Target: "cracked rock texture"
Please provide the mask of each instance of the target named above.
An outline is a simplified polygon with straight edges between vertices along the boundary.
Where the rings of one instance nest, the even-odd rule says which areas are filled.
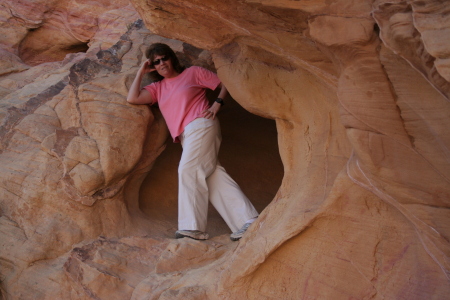
[[[0,0],[0,99],[0,299],[436,299],[448,299],[450,294],[450,43],[450,2],[433,0],[384,0],[278,1],[271,0],[223,1],[135,0],[129,1],[25,1]],[[221,112],[224,141],[220,159],[262,213],[240,242],[230,243],[227,229],[215,211],[210,212],[209,229],[213,239],[205,242],[171,238],[176,227],[176,171],[180,148],[167,142],[167,130],[158,109],[126,104],[126,95],[148,44],[157,41],[169,43],[186,65],[195,64],[216,70],[233,97]]]

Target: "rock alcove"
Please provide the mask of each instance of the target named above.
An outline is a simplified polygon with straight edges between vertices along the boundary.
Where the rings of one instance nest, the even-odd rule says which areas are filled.
[[[249,113],[231,98],[226,98],[227,105],[222,108],[218,117],[221,123],[223,141],[219,155],[219,160],[230,175],[241,187],[244,192],[251,200],[256,209],[260,212],[272,201],[280,186],[283,175],[283,169],[278,150],[275,122]],[[177,171],[178,163],[181,153],[181,145],[173,143],[169,137],[165,151],[158,158],[140,188],[140,209],[147,214],[151,220],[158,220],[166,224],[164,234],[171,238],[177,228]],[[211,204],[209,208],[208,231],[211,237],[231,232]],[[215,98],[212,94],[210,98]]]
[[[75,37],[67,30],[63,30],[61,28],[50,26],[46,22],[43,26],[35,29],[29,30],[27,34],[18,47],[19,58],[20,57],[22,61],[32,66],[47,62],[54,62],[61,61],[65,58],[67,54],[73,53],[86,52],[89,48],[88,43],[90,42],[85,40],[80,40]]]

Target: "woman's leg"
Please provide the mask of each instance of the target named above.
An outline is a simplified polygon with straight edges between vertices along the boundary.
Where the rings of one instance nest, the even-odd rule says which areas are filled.
[[[211,120],[200,118],[187,125],[181,139],[183,148],[183,152],[178,171],[179,175],[179,208],[178,229],[183,230],[195,230],[206,231],[208,204],[208,198],[233,232],[237,231],[248,221],[258,216],[258,213],[238,185],[218,162],[217,157],[221,142],[220,125],[218,120]]]
[[[179,185],[178,210],[178,228],[181,230],[195,230],[206,231],[209,192],[206,178],[210,176],[215,170],[217,162],[217,156],[221,142],[220,127],[217,120],[212,120],[200,118],[188,124],[180,138],[183,146],[183,151],[178,170]]]
[[[222,166],[218,164],[214,172],[207,178],[207,182],[209,190],[209,196],[211,202],[233,232],[239,230],[245,223],[258,216],[258,213],[252,204],[242,191],[238,185],[229,175]]]

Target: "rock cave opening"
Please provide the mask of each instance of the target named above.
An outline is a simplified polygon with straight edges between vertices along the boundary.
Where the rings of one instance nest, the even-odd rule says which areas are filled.
[[[66,53],[66,54],[73,53],[77,53],[81,52],[86,53],[89,49],[89,43],[87,42],[81,42],[70,45],[63,49]]]
[[[29,29],[27,34],[18,46],[18,52],[19,56],[23,62],[29,65],[34,66],[38,65],[42,63],[61,61],[65,58],[67,54],[83,52],[87,52],[89,49],[89,41],[82,41],[76,38],[69,32],[59,32],[55,33],[55,28],[49,25],[45,24],[38,28]]]
[[[277,132],[275,121],[255,115],[247,111],[229,96],[226,103],[218,116],[221,124],[222,134],[222,143],[219,155],[219,159],[221,164],[238,184],[253,204],[260,214],[272,200],[280,187],[284,175],[284,171],[278,149]],[[181,145],[173,142],[170,136],[166,142],[166,148],[156,160],[154,166],[147,175],[140,188],[139,199],[139,208],[152,222],[156,222],[167,231],[162,234],[171,238],[177,228],[177,202],[178,194],[177,169],[182,150]],[[213,206],[209,205],[207,230],[211,237],[229,233],[230,230]]]

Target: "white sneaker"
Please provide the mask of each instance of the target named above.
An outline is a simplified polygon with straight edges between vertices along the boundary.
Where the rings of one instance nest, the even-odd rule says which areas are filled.
[[[241,229],[235,232],[230,235],[230,239],[233,241],[236,241],[242,238],[243,235],[247,230],[252,223],[253,222],[248,222],[243,225]]]

